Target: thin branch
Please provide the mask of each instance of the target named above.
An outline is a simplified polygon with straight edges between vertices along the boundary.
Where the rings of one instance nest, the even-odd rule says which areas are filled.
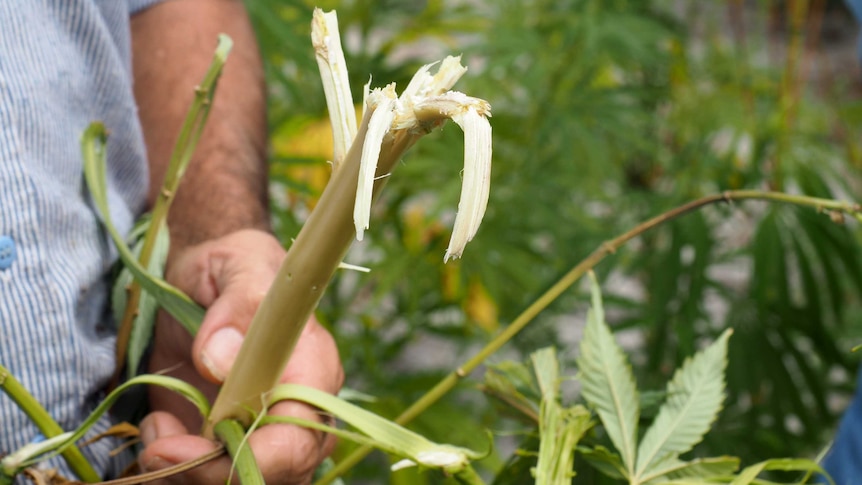
[[[632,229],[602,244],[575,266],[517,317],[512,323],[469,360],[442,380],[394,420],[397,424],[404,425],[416,418],[455,387],[460,380],[474,370],[493,354],[507,343],[540,313],[583,276],[588,271],[629,241],[658,226],[706,206],[716,203],[749,200],[761,200],[810,207],[822,212],[828,212],[834,220],[841,220],[840,215],[851,215],[862,223],[862,205],[854,203],[784,193],[749,190],[740,190],[711,195],[690,202],[643,222]],[[355,450],[318,481],[316,485],[327,485],[354,466],[373,449],[363,445]]]

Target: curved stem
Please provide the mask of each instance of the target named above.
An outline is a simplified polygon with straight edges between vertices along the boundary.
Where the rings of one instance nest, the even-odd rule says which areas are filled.
[[[630,230],[602,244],[584,259],[577,264],[528,307],[507,327],[464,364],[448,375],[395,419],[396,423],[404,425],[422,413],[455,387],[460,380],[474,370],[518,333],[540,313],[586,273],[609,255],[614,253],[623,245],[632,239],[654,228],[688,213],[718,202],[727,202],[749,200],[761,200],[810,207],[820,211],[828,211],[838,215],[849,214],[862,221],[862,205],[834,200],[775,192],[750,190],[737,190],[715,194],[692,201],[641,223]],[[330,483],[351,468],[369,453],[373,449],[367,446],[362,446],[343,459],[328,473],[315,484],[324,485]],[[840,217],[834,217],[840,221]]]
[[[0,387],[28,417],[48,439],[57,436],[65,432],[36,399],[4,366],[0,365]],[[77,476],[85,482],[99,482],[101,478],[81,452],[79,448],[72,446],[63,451],[62,456]]]

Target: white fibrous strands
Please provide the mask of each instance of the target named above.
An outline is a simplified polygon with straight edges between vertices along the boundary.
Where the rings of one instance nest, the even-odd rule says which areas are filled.
[[[371,90],[369,81],[364,90],[364,117],[369,116],[367,133],[363,141],[353,218],[357,239],[362,240],[369,223],[375,176],[379,160],[385,156],[389,159],[400,154],[380,153],[394,146],[385,142],[401,136],[414,140],[450,119],[460,126],[465,136],[465,155],[461,195],[450,242],[444,257],[444,261],[460,257],[467,243],[475,236],[486,210],[489,196],[492,147],[490,122],[490,106],[486,101],[449,90],[468,69],[460,64],[460,57],[448,56],[442,62],[425,65],[419,69],[400,96],[396,95],[394,84]],[[337,23],[334,12],[324,14],[316,10],[314,25],[316,31],[314,43],[322,75],[335,138],[335,169],[348,151],[357,130],[340,44],[337,40]],[[434,75],[430,71],[437,63],[440,67]]]

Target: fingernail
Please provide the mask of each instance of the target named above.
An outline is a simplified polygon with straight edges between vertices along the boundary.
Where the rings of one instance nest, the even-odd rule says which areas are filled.
[[[214,334],[210,338],[201,354],[201,361],[215,378],[221,381],[225,379],[235,359],[243,340],[243,336],[238,330],[233,327],[226,327],[219,330]]]

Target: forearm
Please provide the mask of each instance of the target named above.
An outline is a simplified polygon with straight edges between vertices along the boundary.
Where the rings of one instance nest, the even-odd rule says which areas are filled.
[[[153,203],[160,189],[175,141],[197,85],[209,66],[218,33],[226,33],[234,39],[234,48],[222,74],[207,125],[192,161],[176,194],[169,218],[173,248],[179,249],[244,228],[268,229],[268,224],[265,152],[266,140],[265,94],[261,63],[253,32],[241,1],[223,0],[171,0],[156,5],[134,16],[132,22],[135,93],[150,163],[150,181],[149,202]]]

